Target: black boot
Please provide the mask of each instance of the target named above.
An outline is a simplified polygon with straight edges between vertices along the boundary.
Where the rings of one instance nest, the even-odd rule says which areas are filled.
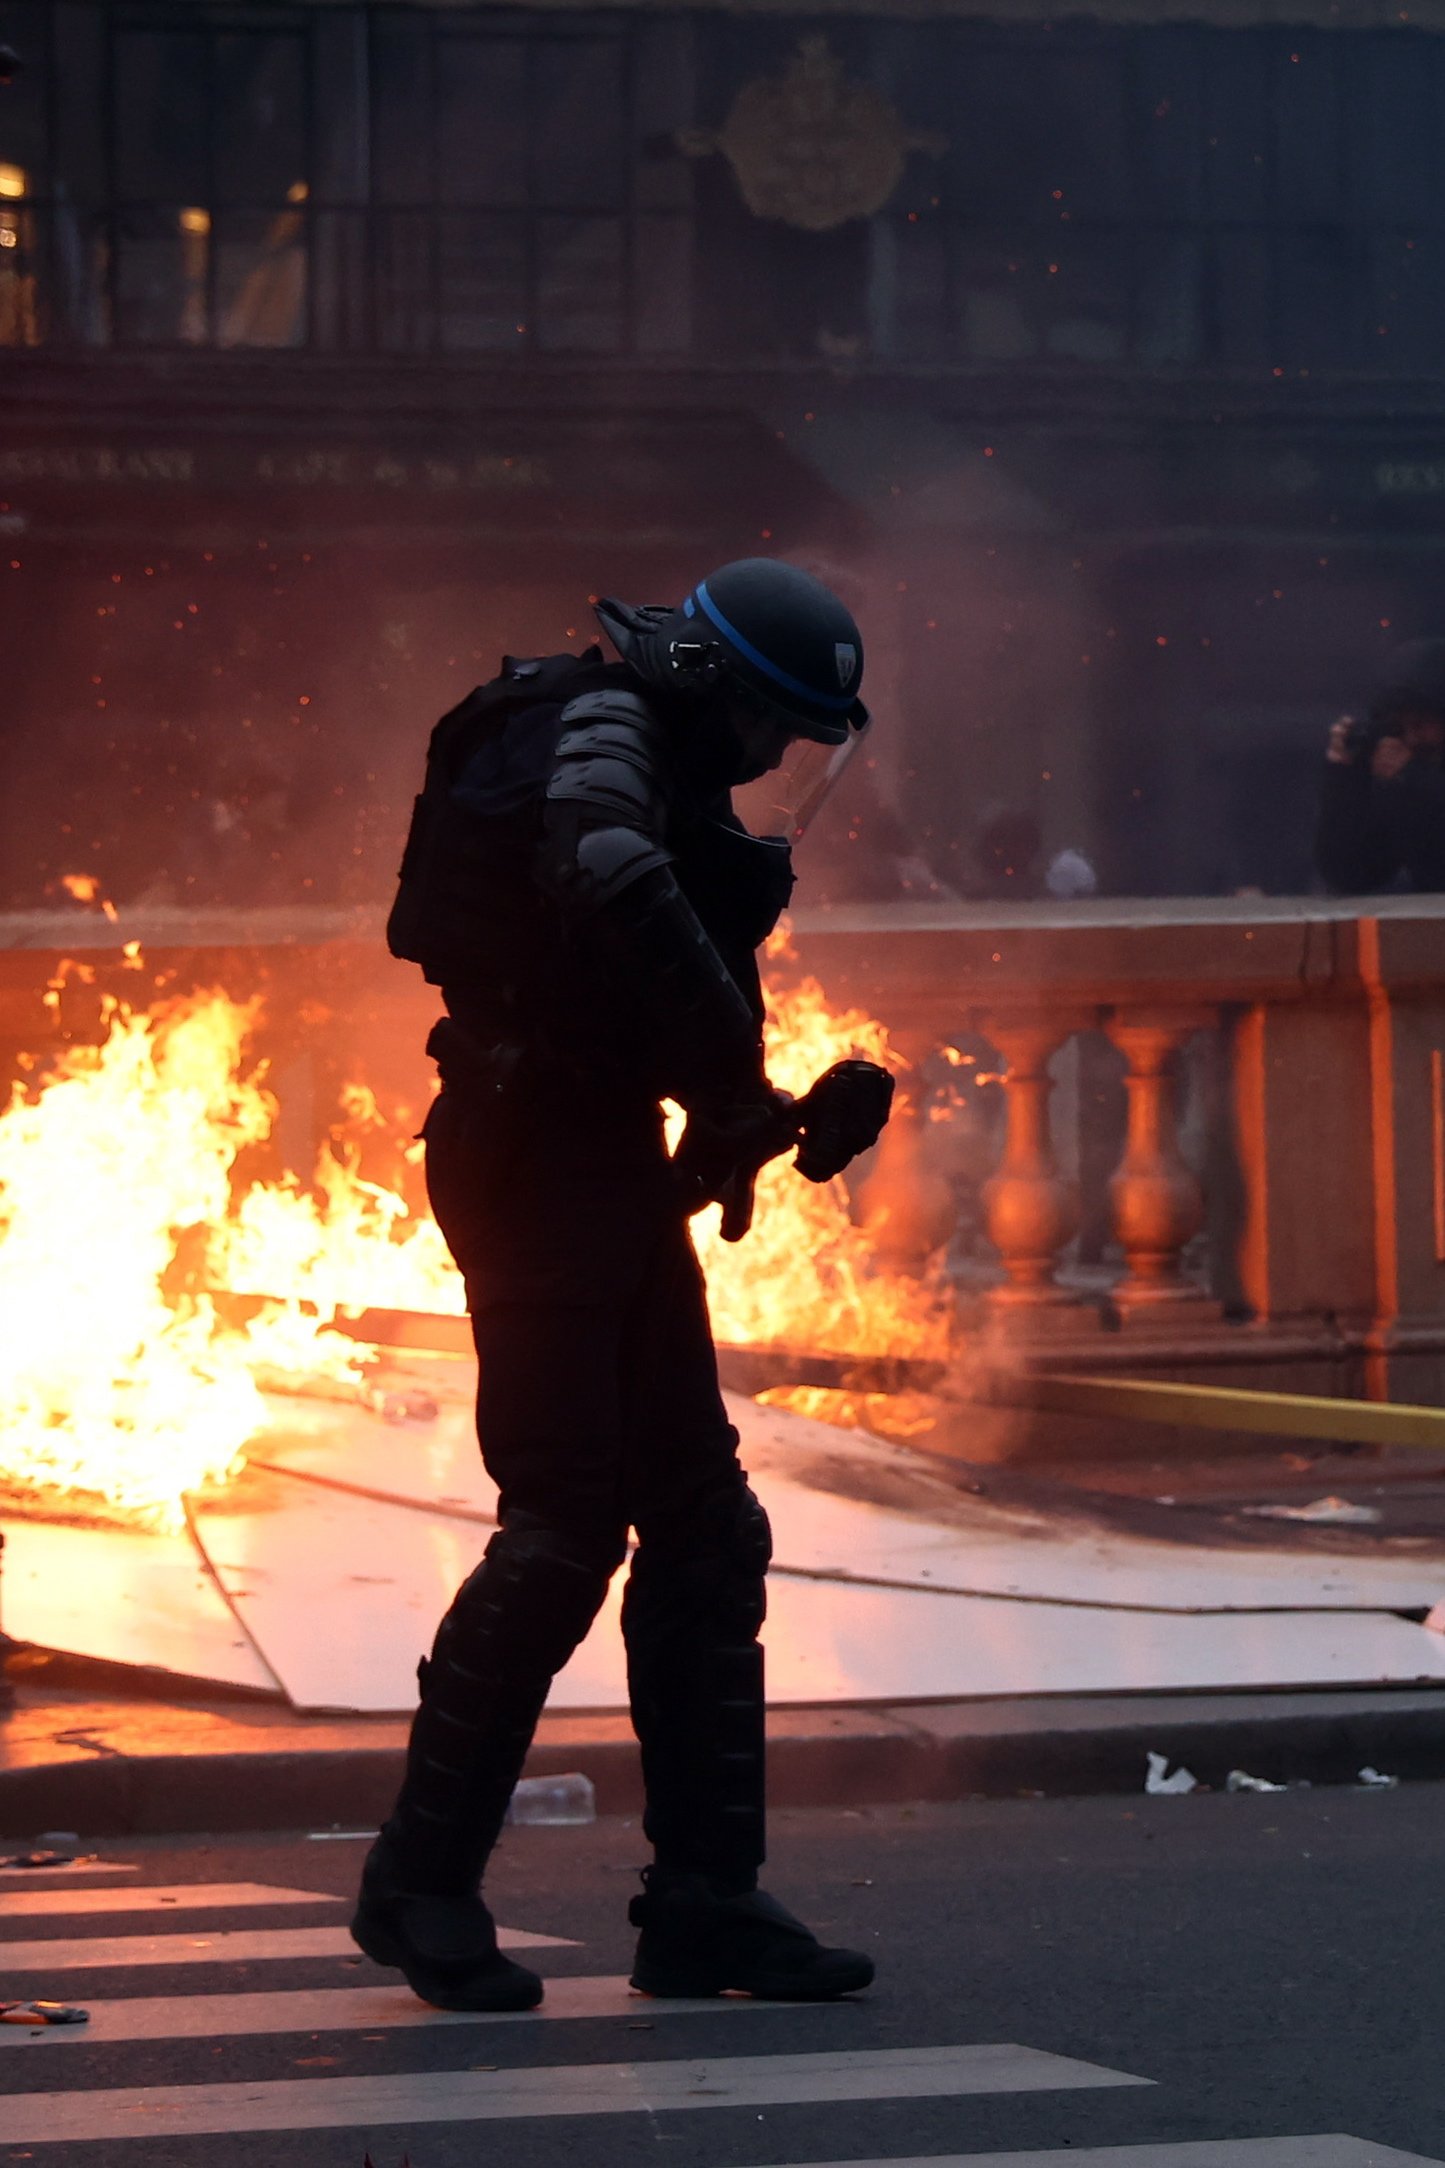
[[[498,1949],[494,1921],[478,1893],[408,1891],[396,1850],[385,1829],[368,1854],[351,1931],[354,1942],[376,1963],[401,1969],[414,1993],[428,2004],[445,2010],[502,2011],[532,2009],[543,1999],[542,1978],[503,1955]]]
[[[399,1968],[419,1998],[444,2009],[489,2011],[533,2008],[543,1994],[541,1979],[498,1953],[493,1921],[478,1891],[551,1681],[592,1623],[622,1544],[611,1557],[558,1531],[515,1518],[490,1541],[483,1563],[461,1588],[438,1632],[432,1658],[420,1666],[421,1701],[412,1726],[405,1777],[397,1802],[365,1864],[351,1936],[373,1961]]]
[[[732,1991],[779,2001],[828,2000],[868,1987],[874,1976],[873,1961],[861,1952],[824,1947],[805,1926],[761,1890],[726,1895],[705,1877],[650,1867],[643,1870],[644,1893],[630,1902],[629,1919],[640,1932],[631,1980],[632,1987],[655,1997],[705,1997]]]

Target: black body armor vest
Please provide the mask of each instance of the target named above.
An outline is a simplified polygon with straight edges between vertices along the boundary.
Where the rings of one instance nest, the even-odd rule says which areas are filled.
[[[593,649],[531,661],[505,660],[501,676],[476,690],[438,723],[430,743],[425,784],[416,804],[387,933],[391,953],[420,965],[428,980],[442,988],[449,1011],[479,1044],[507,1043],[553,1066],[611,1071],[652,1092],[661,1072],[648,1047],[646,990],[622,983],[597,944],[537,877],[548,785],[556,760],[564,709],[584,695],[612,690],[658,699],[627,664],[609,664]],[[685,749],[689,717],[680,712],[674,739],[663,716],[657,718],[657,779],[664,807],[660,841],[680,887],[760,1026],[763,1009],[755,952],[785,909],[794,880],[786,841],[751,837],[732,813],[725,791],[701,801],[677,748]]]

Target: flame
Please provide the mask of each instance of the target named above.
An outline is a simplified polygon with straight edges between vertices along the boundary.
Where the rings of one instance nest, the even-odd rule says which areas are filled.
[[[891,1394],[864,1392],[821,1386],[780,1386],[768,1388],[755,1395],[759,1402],[840,1427],[862,1429],[897,1441],[924,1436],[935,1428],[938,1420],[938,1400],[927,1393],[911,1390]]]
[[[948,1349],[951,1303],[940,1267],[922,1280],[879,1271],[868,1235],[850,1219],[848,1192],[842,1181],[813,1186],[793,1173],[790,1155],[765,1166],[758,1180],[753,1228],[743,1244],[723,1243],[715,1206],[693,1220],[693,1234],[705,1274],[715,1335],[725,1343],[788,1344],[830,1352],[942,1357]],[[793,988],[767,987],[764,1038],[767,1074],[775,1085],[799,1097],[835,1061],[857,1054],[898,1070],[883,1027],[860,1010],[831,1011],[819,982],[806,977]],[[668,1126],[674,1138],[682,1123],[675,1113]]]
[[[374,1353],[333,1326],[369,1307],[461,1314],[465,1291],[435,1223],[387,1186],[361,1175],[361,1139],[391,1126],[364,1085],[347,1088],[341,1136],[324,1150],[310,1180],[242,1181],[237,1157],[270,1136],[277,1109],[261,1065],[247,1066],[247,1044],[260,1008],[215,992],[159,1001],[150,1015],[104,995],[102,1044],[69,1046],[47,1070],[32,1057],[0,1118],[0,1480],[13,1491],[77,1495],[161,1527],[181,1524],[184,1494],[234,1475],[267,1416],[263,1388],[338,1386],[364,1399]],[[879,1269],[842,1184],[808,1185],[782,1160],[762,1171],[753,1232],[743,1245],[722,1244],[715,1207],[693,1222],[718,1338],[729,1342],[784,1343],[837,1352],[937,1356],[947,1352],[950,1304],[941,1274],[908,1279]],[[815,980],[770,990],[765,1035],[770,1076],[798,1094],[835,1060],[856,1052],[897,1067],[882,1027],[859,1011],[832,1012]],[[65,963],[46,990],[54,1014],[68,981],[93,981],[93,967]],[[128,943],[121,968],[139,968],[140,952]]]
[[[119,914],[115,905],[110,899],[101,894],[101,883],[99,877],[92,873],[72,873],[61,876],[59,884],[73,900],[87,905],[97,904],[104,916],[112,923],[117,922]]]
[[[13,1488],[85,1493],[152,1524],[179,1526],[184,1493],[236,1472],[246,1443],[267,1421],[261,1383],[300,1377],[361,1382],[366,1351],[329,1327],[352,1286],[363,1303],[376,1282],[407,1306],[438,1307],[435,1227],[399,1228],[404,1203],[353,1180],[333,1160],[321,1206],[293,1182],[252,1185],[236,1206],[230,1178],[238,1153],[269,1135],[276,1109],[259,1072],[246,1073],[241,1054],[257,1010],[214,993],[163,1004],[153,1016],[137,1015],[112,995],[103,1000],[104,1044],[69,1048],[42,1086],[17,1086],[0,1120],[0,1440],[0,1474]],[[210,1285],[252,1287],[274,1297],[244,1326],[223,1317]],[[358,1245],[372,1256],[365,1292],[354,1268]]]

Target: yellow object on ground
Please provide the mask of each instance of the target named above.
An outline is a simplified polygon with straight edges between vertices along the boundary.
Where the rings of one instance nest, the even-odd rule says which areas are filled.
[[[1445,1451],[1445,1409],[1420,1406],[1163,1381],[999,1372],[989,1380],[988,1399],[1047,1412],[1320,1440]]]

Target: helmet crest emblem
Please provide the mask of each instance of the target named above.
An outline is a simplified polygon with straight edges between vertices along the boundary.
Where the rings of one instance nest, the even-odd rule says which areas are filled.
[[[857,651],[854,645],[847,643],[836,643],[834,649],[839,686],[846,689],[852,679],[857,659]]]

